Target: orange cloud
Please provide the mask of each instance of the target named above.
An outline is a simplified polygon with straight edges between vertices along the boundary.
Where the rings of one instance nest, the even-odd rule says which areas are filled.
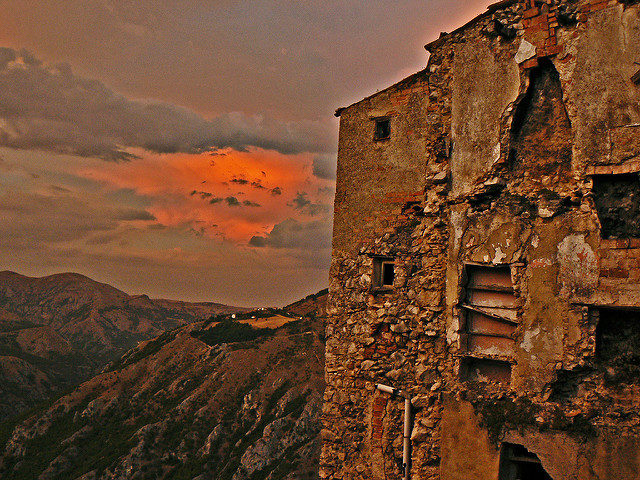
[[[81,167],[77,174],[102,183],[107,190],[129,189],[147,200],[146,208],[162,225],[192,229],[196,233],[211,237],[218,236],[237,242],[246,243],[252,236],[266,233],[276,224],[286,218],[304,219],[306,213],[292,207],[291,202],[299,192],[307,192],[311,200],[317,202],[328,201],[326,192],[333,182],[313,176],[312,170],[313,156],[308,154],[288,155],[257,149],[245,152],[240,152],[229,149],[216,155],[204,154],[170,154],[158,155],[143,151],[134,152],[140,159],[132,162],[110,163]]]

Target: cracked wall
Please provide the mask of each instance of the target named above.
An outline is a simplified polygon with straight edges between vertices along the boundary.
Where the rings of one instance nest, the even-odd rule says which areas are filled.
[[[600,479],[637,478],[640,466],[640,385],[627,379],[636,371],[634,313],[640,306],[640,240],[632,228],[612,233],[609,224],[627,215],[633,224],[636,197],[617,178],[637,177],[640,170],[640,87],[632,81],[640,55],[640,5],[609,0],[501,1],[475,20],[427,46],[431,54],[425,70],[373,96],[339,111],[341,124],[326,359],[326,380],[321,477],[335,479],[401,479],[403,402],[384,398],[375,389],[376,382],[391,385],[411,394],[414,413],[412,435],[412,479],[498,479],[501,443],[517,444],[538,458],[553,479]],[[511,281],[496,285],[476,285],[486,298],[513,296],[509,313],[484,300],[467,302],[473,266],[489,271],[493,265],[510,271]],[[375,258],[394,259],[395,273],[392,289],[376,289],[373,280]],[[383,145],[373,139],[373,119],[392,117],[391,136]],[[468,339],[475,335],[490,346],[492,336],[513,347],[476,351]],[[464,375],[465,364],[500,370],[500,375]],[[603,361],[607,350],[622,350],[621,358]],[[617,329],[612,312],[630,319]],[[470,325],[473,308],[482,320]],[[502,365],[509,365],[511,373],[507,382]]]

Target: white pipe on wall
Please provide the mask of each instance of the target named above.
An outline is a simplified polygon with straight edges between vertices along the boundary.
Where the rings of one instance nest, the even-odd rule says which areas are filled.
[[[403,437],[403,476],[404,480],[410,480],[411,442],[411,397],[407,394],[398,389],[382,384],[376,384],[376,389],[394,396],[401,396],[405,398],[404,414]]]
[[[376,384],[376,388],[381,391],[388,393],[394,396],[400,395],[401,391],[395,388],[386,385],[380,384]]]
[[[404,420],[403,443],[403,457],[404,479],[409,480],[410,472],[410,466],[411,458],[410,460],[411,448],[411,400],[408,396],[405,397]]]

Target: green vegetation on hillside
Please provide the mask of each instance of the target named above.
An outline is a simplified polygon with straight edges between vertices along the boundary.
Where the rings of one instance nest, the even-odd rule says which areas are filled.
[[[273,335],[276,329],[266,328],[256,328],[248,324],[239,322],[232,320],[227,320],[221,322],[209,329],[193,332],[192,336],[211,346],[225,343],[248,342],[259,338]]]

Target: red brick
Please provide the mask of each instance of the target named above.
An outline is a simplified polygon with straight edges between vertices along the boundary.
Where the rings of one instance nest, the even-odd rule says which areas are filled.
[[[600,275],[601,277],[610,278],[628,278],[629,276],[629,271],[625,269],[621,268],[616,268],[614,269],[605,269],[601,270]]]
[[[539,16],[541,17],[536,17],[532,19],[531,20],[531,25],[532,27],[541,26],[547,26],[548,24],[547,18],[543,16]]]
[[[562,52],[563,51],[563,47],[560,45],[554,45],[556,46],[551,46],[546,49],[548,55],[556,55]]]
[[[523,17],[526,19],[534,17],[538,15],[539,15],[540,12],[538,8],[531,8],[526,10],[525,9]]]
[[[636,281],[640,280],[640,268],[634,268],[630,270],[629,276],[629,280],[634,282],[638,282]]]
[[[521,64],[521,68],[526,69],[528,69],[533,68],[538,66],[538,60],[534,58],[526,61]]]
[[[601,247],[609,249],[625,249],[629,247],[629,239],[605,239],[601,241]]]

